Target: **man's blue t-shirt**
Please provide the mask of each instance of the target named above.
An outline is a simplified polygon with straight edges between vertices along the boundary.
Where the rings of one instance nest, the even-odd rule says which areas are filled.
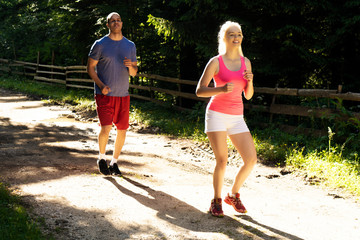
[[[110,87],[111,91],[107,96],[112,96],[123,97],[129,95],[128,91],[129,87],[129,73],[127,67],[122,63],[125,57],[133,62],[137,61],[136,58],[136,49],[135,44],[131,41],[124,37],[119,41],[115,41],[111,39],[107,36],[104,37],[96,41],[91,48],[88,56],[95,60],[99,61],[96,67],[96,71],[101,81],[106,85]],[[95,94],[102,94],[100,89],[95,83]]]

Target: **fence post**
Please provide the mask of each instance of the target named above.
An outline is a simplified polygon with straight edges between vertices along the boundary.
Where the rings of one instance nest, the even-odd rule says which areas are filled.
[[[40,57],[40,51],[38,51],[37,58],[36,73],[35,71],[34,79],[35,81],[35,78],[38,74],[39,67]]]
[[[36,70],[38,70],[39,66],[40,58],[40,53],[38,50],[37,59],[37,66]]]
[[[274,94],[272,98],[272,101],[270,105],[270,109],[271,111],[271,107],[274,103],[275,105],[276,98],[276,94]],[[273,113],[270,112],[270,117],[269,122],[271,125],[273,118]],[[276,84],[275,89],[276,92],[278,88],[278,84]]]
[[[68,90],[69,88],[67,82],[68,82],[67,78],[68,80],[68,76],[67,65],[65,68],[65,89]]]
[[[51,65],[54,66],[54,61],[55,55],[54,54],[54,50],[52,50],[52,59],[51,63],[52,61]],[[53,79],[53,74],[51,74],[51,79]],[[51,72],[53,72],[53,66],[51,69]]]
[[[183,106],[182,101],[182,97],[180,96],[176,97],[178,98],[178,103],[181,108]],[[181,92],[182,88],[181,89],[181,84],[180,83],[176,84],[178,85],[178,91]]]
[[[342,85],[338,85],[337,93],[341,93],[342,91]]]
[[[337,105],[337,109],[340,110],[342,106],[342,103],[340,99],[337,99],[337,100],[339,104]],[[337,93],[341,93],[342,91],[342,85],[338,85]]]
[[[134,83],[134,80],[133,79],[134,77],[130,77],[130,84],[133,84]],[[129,92],[130,94],[133,94],[134,91],[133,88],[129,88]],[[136,77],[136,76],[135,76]]]
[[[154,95],[154,91],[152,89],[154,86],[153,80],[154,79],[150,78],[150,97],[151,99],[155,99]]]

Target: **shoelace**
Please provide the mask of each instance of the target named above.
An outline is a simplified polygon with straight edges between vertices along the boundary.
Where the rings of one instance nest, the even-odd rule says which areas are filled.
[[[241,202],[240,198],[232,197],[230,198],[236,205],[239,204],[242,206],[242,202]]]
[[[240,199],[241,198],[236,198],[235,200],[235,204],[238,205],[239,204],[242,208],[243,206],[243,205]]]

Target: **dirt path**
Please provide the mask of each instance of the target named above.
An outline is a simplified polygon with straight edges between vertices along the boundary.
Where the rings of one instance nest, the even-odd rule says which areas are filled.
[[[360,205],[351,198],[339,197],[339,193],[306,184],[303,179],[292,174],[281,175],[279,168],[271,168],[258,164],[242,190],[242,200],[250,212],[246,215],[237,214],[231,207],[224,205],[225,218],[221,219],[210,216],[207,212],[212,195],[212,172],[214,161],[211,154],[190,141],[173,139],[164,136],[141,133],[134,128],[128,132],[127,138],[119,164],[124,177],[105,177],[99,174],[96,166],[98,125],[94,122],[80,122],[65,116],[74,114],[69,110],[58,106],[47,106],[39,101],[32,100],[22,95],[0,89],[0,180],[9,183],[16,192],[22,196],[26,205],[32,211],[32,216],[43,221],[47,227],[44,231],[50,232],[58,239],[294,239],[360,239]],[[223,194],[230,189],[231,181],[240,163],[236,159],[232,159],[226,174],[226,183]]]

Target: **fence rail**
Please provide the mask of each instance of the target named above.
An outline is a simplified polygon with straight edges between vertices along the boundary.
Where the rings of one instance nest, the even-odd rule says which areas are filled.
[[[297,98],[310,97],[317,98],[336,99],[340,101],[345,101],[360,102],[360,93],[347,92],[342,94],[341,90],[342,88],[340,85],[337,90],[315,89],[272,88],[264,87],[255,87],[255,93],[268,95],[272,96],[272,101],[268,106],[246,103],[245,108],[249,110],[253,110],[270,113],[270,123],[274,114],[321,118],[324,117],[329,117],[333,114],[338,114],[345,119],[350,117],[343,114],[340,109],[335,109],[327,107],[311,107],[295,105],[289,105],[281,104],[276,102],[279,96],[289,96]],[[129,91],[131,96],[139,99],[160,103],[164,103],[161,98],[171,97],[176,103],[174,107],[184,109],[182,101],[207,102],[209,98],[200,98],[195,95],[195,89],[198,81],[186,80],[146,73],[138,73],[135,78],[131,78]],[[86,70],[86,66],[66,66],[66,67],[33,63],[21,61],[14,61],[6,59],[0,59],[0,75],[4,73],[22,75],[31,77],[35,80],[44,82],[64,85],[67,88],[72,88],[93,89],[93,82],[89,77]],[[356,112],[347,112],[353,117],[360,119],[360,113]]]

